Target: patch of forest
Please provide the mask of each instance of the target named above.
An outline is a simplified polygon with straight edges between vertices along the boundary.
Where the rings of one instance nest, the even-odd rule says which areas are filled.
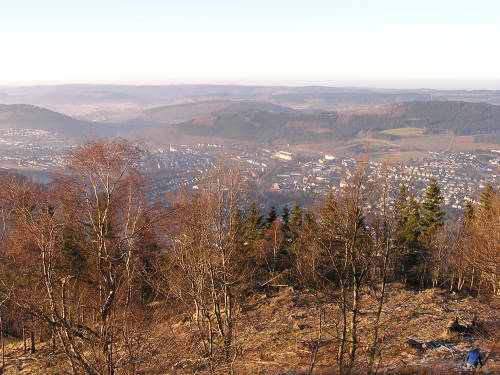
[[[258,142],[270,143],[284,140],[290,143],[312,143],[334,141],[342,141],[354,138],[360,133],[368,131],[383,131],[388,129],[405,128],[422,128],[427,133],[442,133],[448,131],[458,135],[493,133],[500,130],[500,106],[481,103],[428,101],[399,103],[388,107],[386,113],[362,113],[342,114],[335,112],[309,113],[281,113],[255,109],[249,110],[217,111],[213,113],[208,124],[199,119],[191,120],[175,126],[175,129],[183,134],[194,136],[224,138],[245,141],[250,140]]]

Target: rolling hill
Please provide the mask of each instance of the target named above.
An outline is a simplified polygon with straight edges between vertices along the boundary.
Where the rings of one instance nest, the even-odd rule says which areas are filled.
[[[224,139],[271,143],[275,142],[296,143],[311,143],[348,140],[368,131],[376,132],[390,129],[411,127],[424,129],[426,134],[449,132],[458,135],[493,133],[500,132],[500,107],[483,103],[471,103],[454,101],[446,102],[420,102],[416,101],[396,104],[348,113],[334,112],[307,113],[293,112],[273,112],[264,110],[250,109],[233,110],[229,109],[218,111],[175,125],[168,129],[168,134],[177,134],[182,136]]]
[[[0,105],[0,128],[31,128],[51,131],[70,138],[79,139],[86,136],[111,137],[120,134],[127,137],[127,132],[134,132],[134,137],[173,141],[179,138],[186,142],[204,139],[269,143],[317,143],[348,140],[369,133],[378,133],[388,129],[411,128],[422,129],[422,134],[434,134],[447,132],[457,135],[500,134],[500,106],[481,103],[473,103],[454,101],[419,101],[399,103],[347,112],[307,112],[294,110],[267,102],[255,101],[203,101],[199,102],[157,107],[144,111],[143,116],[127,122],[112,123],[87,122],[39,107],[21,104],[11,105]],[[385,133],[385,137],[396,137]],[[151,129],[155,129],[153,137]]]
[[[109,138],[116,137],[120,132],[135,131],[143,131],[152,128],[161,128],[168,125],[164,123],[154,122],[144,118],[137,118],[127,121],[112,123],[108,122],[86,121],[81,120],[53,111],[37,106],[22,104],[14,104],[10,105],[0,104],[0,129],[6,129],[10,128],[19,129],[38,129],[52,132],[68,138],[80,141],[86,137],[102,137]]]
[[[282,86],[202,85],[108,85],[70,84],[66,85],[15,87],[0,87],[0,103],[9,104],[31,104],[73,116],[79,116],[83,119],[100,121],[104,119],[117,122],[140,115],[143,110],[153,107],[186,103],[214,101],[235,101],[250,100],[260,102],[266,102],[299,110],[320,111],[341,111],[378,106],[410,101],[455,101],[478,102],[500,105],[500,91],[490,90],[470,90],[390,89],[351,87],[306,86],[302,87]]]
[[[145,120],[153,122],[170,124],[184,122],[203,115],[219,111],[232,112],[236,111],[257,110],[279,113],[292,113],[292,109],[266,102],[251,100],[203,100],[199,101],[179,104],[159,106],[145,110],[140,117]]]
[[[111,136],[113,133],[106,125],[81,121],[73,118],[47,109],[25,104],[4,105],[0,104],[0,128],[11,128],[18,129],[25,128],[45,130],[56,133],[69,138],[79,139],[85,136]]]

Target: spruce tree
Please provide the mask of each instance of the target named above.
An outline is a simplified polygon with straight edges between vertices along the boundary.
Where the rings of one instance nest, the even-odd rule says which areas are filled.
[[[414,195],[408,191],[407,187],[403,185],[400,190],[400,194],[395,203],[396,215],[396,224],[397,226],[395,244],[396,243],[401,277],[405,282],[408,280],[414,281],[417,279],[416,274],[421,255],[421,249],[419,239],[421,232],[421,208]]]
[[[244,229],[245,239],[248,244],[253,245],[256,240],[261,237],[264,228],[263,219],[258,208],[256,203],[252,201],[249,212],[245,220],[244,225]]]
[[[231,226],[231,232],[234,239],[235,237],[234,244],[236,248],[242,248],[246,240],[245,235],[245,229],[243,213],[240,209],[236,209],[232,215]]]
[[[479,209],[481,215],[488,216],[491,214],[492,210],[493,201],[495,196],[495,191],[491,184],[488,184],[486,188],[483,191],[480,196]]]
[[[426,193],[422,207],[422,229],[420,237],[422,243],[425,247],[429,245],[436,230],[443,225],[443,218],[445,214],[443,210],[443,198],[439,187],[435,178],[431,178],[429,187]]]
[[[273,223],[277,218],[277,214],[276,210],[274,206],[272,206],[267,218],[266,219],[266,227],[269,228],[270,228]]]
[[[474,205],[471,201],[467,201],[465,209],[463,216],[463,223],[464,227],[468,226],[471,222],[472,223],[475,217],[476,209]]]
[[[409,194],[408,201],[408,206],[405,211],[404,216],[404,223],[402,229],[400,233],[400,243],[404,253],[410,256],[415,255],[419,252],[419,239],[421,232],[420,224],[421,220],[420,213],[420,206],[412,193]]]
[[[326,243],[330,241],[335,242],[336,237],[338,216],[338,208],[333,194],[331,192],[328,197],[324,207],[321,208],[321,223],[320,227],[321,231],[321,236],[330,240],[322,240]]]
[[[400,187],[399,195],[395,201],[394,208],[395,206],[395,213],[396,221],[398,232],[403,229],[407,219],[408,203],[408,193],[406,185],[402,184]]]
[[[289,222],[288,226],[290,231],[290,237],[292,240],[296,239],[299,235],[300,231],[302,227],[303,216],[303,212],[298,202],[294,201],[294,206],[290,215]]]
[[[285,206],[283,209],[282,220],[283,222],[282,229],[286,239],[287,237],[288,239],[290,230],[289,227],[289,221],[290,213],[287,205],[285,205]]]

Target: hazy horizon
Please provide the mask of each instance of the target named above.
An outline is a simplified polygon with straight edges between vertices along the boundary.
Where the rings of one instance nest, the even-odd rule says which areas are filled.
[[[471,3],[467,1],[442,1],[437,4],[429,0],[407,5],[393,0],[367,1],[363,0],[347,4],[316,0],[304,4],[299,1],[214,1],[209,3],[198,0],[181,2],[151,0],[147,2],[119,1],[114,0],[103,3],[93,0],[79,3],[50,0],[43,3],[32,0],[22,0],[3,5],[0,27],[2,50],[0,85],[30,86],[35,85],[81,83],[104,84],[225,84],[306,86],[310,85],[399,88],[470,89],[500,89],[500,52],[496,47],[500,34],[496,18],[500,11],[500,3],[487,0]]]
[[[0,88],[44,87],[71,86],[169,86],[237,86],[250,87],[254,86],[271,87],[289,87],[294,88],[309,87],[322,87],[351,88],[383,90],[425,90],[494,91],[500,90],[500,80],[483,80],[479,81],[449,80],[442,80],[428,81],[424,80],[412,81],[371,81],[367,80],[309,81],[305,82],[296,80],[292,81],[216,81],[176,81],[172,82],[162,81],[141,81],[139,82],[127,80],[122,81],[86,82],[71,81],[65,82],[31,82],[5,83],[0,82]]]

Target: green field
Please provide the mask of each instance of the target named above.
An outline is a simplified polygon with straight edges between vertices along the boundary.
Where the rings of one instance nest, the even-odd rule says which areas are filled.
[[[376,154],[373,156],[373,160],[384,162],[386,161],[390,163],[395,163],[412,160],[421,160],[425,158],[428,154],[426,152],[412,151],[404,152],[386,153]]]
[[[451,141],[452,137],[448,135],[431,135],[429,136],[412,137],[404,138],[400,139],[394,142],[395,143],[402,146],[407,145],[415,146],[416,145],[424,145],[440,146],[444,147],[448,146]]]
[[[379,132],[382,134],[386,134],[398,136],[402,137],[421,136],[423,133],[424,129],[420,128],[410,127],[404,127],[406,128],[401,128],[389,129]]]
[[[367,150],[377,157],[378,160],[385,160],[389,154],[392,161],[402,161],[412,159],[421,159],[423,156],[422,152],[429,151],[444,151],[449,150],[452,139],[451,135],[442,134],[420,135],[415,134],[422,129],[410,128],[404,128],[407,134],[413,132],[414,136],[397,136],[397,139],[387,140],[362,137],[352,139],[342,145],[350,152],[363,152]],[[403,129],[392,129],[401,134]]]
[[[387,146],[390,142],[386,140],[380,140],[372,138],[369,139],[365,137],[360,137],[362,138],[355,138],[348,141],[343,144],[349,146],[362,144],[363,145],[368,145],[376,147],[377,146]]]

